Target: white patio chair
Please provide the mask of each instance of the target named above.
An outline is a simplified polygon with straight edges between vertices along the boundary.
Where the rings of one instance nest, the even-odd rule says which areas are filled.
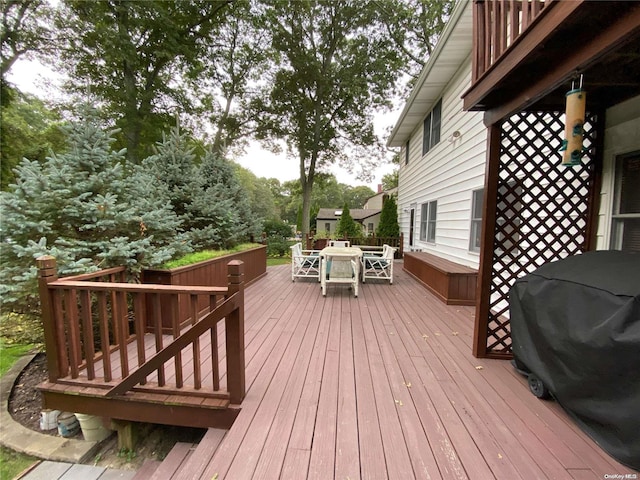
[[[292,251],[291,256],[292,260],[291,267],[291,271],[292,281],[295,281],[295,278],[314,278],[320,281],[320,259],[318,250],[303,250],[301,242],[299,242],[290,247]]]
[[[365,283],[366,279],[379,279],[388,280],[391,285],[393,282],[393,276],[394,256],[396,249],[386,244],[383,247],[382,253],[371,252],[363,254],[362,261],[362,282]]]
[[[350,241],[338,240],[331,240],[328,242],[328,246],[333,247],[350,247]]]
[[[322,295],[326,297],[327,286],[331,284],[340,284],[347,285],[354,291],[354,297],[358,297],[359,269],[360,263],[357,257],[347,257],[340,255],[334,256],[330,255],[322,259],[321,281]]]

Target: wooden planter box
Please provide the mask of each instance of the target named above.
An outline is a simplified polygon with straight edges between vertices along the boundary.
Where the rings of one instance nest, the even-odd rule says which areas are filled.
[[[475,305],[478,272],[474,269],[424,252],[404,252],[404,270],[413,276],[429,290],[448,305]]]
[[[152,284],[192,286],[212,286],[227,287],[228,283],[227,274],[227,264],[232,260],[239,260],[244,262],[244,281],[245,287],[266,274],[266,244],[251,249],[236,253],[226,255],[185,266],[172,269],[154,269],[142,270],[141,283]],[[170,298],[161,298],[161,305],[162,331],[168,334],[172,333],[171,308]],[[190,321],[190,307],[188,295],[178,295],[178,318],[181,325]],[[147,299],[146,306],[148,319],[154,318],[153,305],[151,299]],[[198,305],[200,311],[209,307],[205,298],[201,298]],[[147,324],[146,329],[150,332],[154,331],[153,325]]]

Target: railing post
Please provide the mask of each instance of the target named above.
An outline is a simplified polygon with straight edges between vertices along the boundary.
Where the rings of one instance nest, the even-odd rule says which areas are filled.
[[[231,403],[240,404],[245,396],[245,356],[244,333],[244,262],[237,260],[233,260],[228,263],[228,297],[235,294],[238,295],[238,308],[225,318],[226,342],[227,374],[227,388],[229,392]]]
[[[58,280],[57,271],[56,259],[48,255],[37,257],[36,262],[38,270],[38,274],[39,294],[41,306],[41,314],[44,332],[49,381],[54,382],[62,376],[59,360],[59,347],[57,343],[57,335],[56,322],[54,308],[51,294],[48,287],[48,283]]]

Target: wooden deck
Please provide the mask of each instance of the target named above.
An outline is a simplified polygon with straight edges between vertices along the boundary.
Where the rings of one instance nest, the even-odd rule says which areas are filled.
[[[524,379],[504,360],[478,360],[471,355],[474,307],[446,306],[399,267],[393,283],[372,281],[362,285],[357,299],[344,286],[331,287],[323,299],[318,283],[308,279],[291,283],[289,266],[268,268],[268,274],[245,291],[246,398],[230,431],[210,429],[198,447],[172,478],[185,479],[368,479],[459,478],[482,479],[604,479],[605,475],[634,473],[611,458],[581,431],[556,403],[538,400],[530,394]]]

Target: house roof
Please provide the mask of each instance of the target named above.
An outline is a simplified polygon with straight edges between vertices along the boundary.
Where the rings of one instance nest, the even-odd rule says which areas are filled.
[[[458,0],[435,48],[424,67],[395,125],[387,142],[387,147],[401,147],[405,145],[412,133],[439,99],[444,89],[471,53],[473,41],[472,8],[473,2],[465,0]]]
[[[319,220],[335,220],[339,219],[342,211],[342,209],[334,208],[320,208],[316,217],[318,221]],[[349,209],[350,214],[354,220],[363,220],[381,213],[381,209]],[[340,214],[335,213],[340,211]]]

